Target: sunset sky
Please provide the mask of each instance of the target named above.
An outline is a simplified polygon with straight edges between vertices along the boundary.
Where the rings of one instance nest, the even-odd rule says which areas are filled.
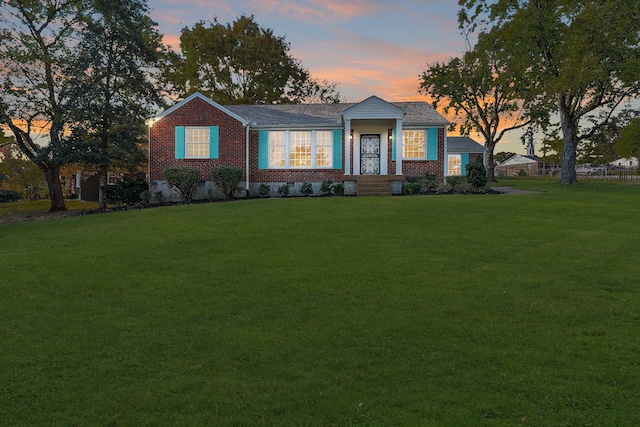
[[[180,30],[200,20],[212,20],[215,16],[221,24],[231,23],[239,15],[253,15],[259,25],[273,30],[276,35],[284,36],[291,46],[291,55],[300,60],[305,68],[309,69],[313,77],[337,83],[344,101],[359,102],[374,94],[388,101],[427,101],[426,97],[418,93],[419,76],[429,63],[446,61],[462,54],[465,48],[464,41],[457,26],[457,12],[459,8],[456,0],[353,0],[348,2],[338,0],[148,0],[152,17],[157,23],[166,43],[178,49]],[[517,133],[513,133],[506,144],[500,144],[495,151],[525,152]]]

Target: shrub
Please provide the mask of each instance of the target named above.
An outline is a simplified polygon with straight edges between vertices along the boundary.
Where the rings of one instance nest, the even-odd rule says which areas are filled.
[[[335,183],[332,188],[333,192],[334,195],[339,196],[344,196],[344,184],[340,183]]]
[[[437,188],[438,184],[438,180],[436,175],[434,174],[426,173],[424,178],[421,181],[423,188],[424,191],[435,191]]]
[[[326,180],[322,182],[320,190],[323,195],[330,195],[332,194],[333,182],[330,180]]]
[[[169,186],[177,191],[181,196],[183,200],[187,203],[191,202],[200,181],[200,173],[198,169],[192,167],[185,166],[181,167],[168,167],[163,170],[163,174]]]
[[[300,193],[304,196],[308,196],[307,197],[312,195],[314,191],[313,192],[312,184],[307,182],[303,182],[300,186],[299,189]]]
[[[422,188],[422,184],[419,182],[409,182],[403,186],[403,193],[406,194],[418,194]]]
[[[279,187],[277,191],[279,195],[280,195],[283,197],[287,197],[289,194],[289,185],[285,183]]]
[[[147,190],[141,192],[140,195],[141,202],[145,205],[149,205],[152,199],[152,195],[151,191]]]
[[[211,177],[212,181],[223,194],[224,198],[228,200],[233,198],[237,187],[242,178],[242,169],[231,166],[221,166],[211,168]]]
[[[104,193],[105,201],[110,204],[116,204],[133,205],[142,201],[141,193],[148,190],[148,184],[142,176],[125,175],[120,181],[113,185],[108,185],[104,187]]]
[[[436,191],[439,194],[447,194],[452,192],[452,186],[445,180],[437,184]]]
[[[160,203],[164,201],[164,193],[160,190],[154,192],[152,198],[154,202]]]
[[[269,185],[265,183],[261,183],[259,187],[259,192],[260,196],[264,198],[269,197],[271,188],[270,185]]]
[[[466,165],[467,178],[467,182],[475,189],[479,189],[485,187],[487,183],[486,170],[484,164],[481,162],[474,162]]]
[[[22,199],[22,198],[21,194],[15,191],[9,190],[4,190],[0,189],[0,202],[11,202],[16,201]]]

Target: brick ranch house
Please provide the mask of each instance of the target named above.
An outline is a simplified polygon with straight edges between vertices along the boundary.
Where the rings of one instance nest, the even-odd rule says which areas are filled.
[[[345,184],[345,195],[396,194],[402,192],[402,183],[406,177],[423,176],[429,172],[440,177],[449,175],[446,127],[450,123],[425,102],[387,102],[375,96],[358,103],[278,105],[220,105],[200,93],[194,93],[149,121],[149,167],[151,191],[161,190],[170,199],[176,198],[163,179],[163,169],[170,166],[190,166],[199,169],[204,182],[196,197],[205,198],[213,185],[208,181],[213,166],[234,166],[243,169],[242,183],[236,195],[256,195],[262,182],[271,186],[271,195],[276,195],[278,186],[288,183],[292,195],[298,194],[298,187],[304,182],[312,183],[315,194],[320,194],[320,184],[326,180]]]

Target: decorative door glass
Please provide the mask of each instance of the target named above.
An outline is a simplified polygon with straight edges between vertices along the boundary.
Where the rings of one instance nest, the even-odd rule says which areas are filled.
[[[361,174],[365,175],[380,174],[380,135],[362,135],[360,140],[361,154]]]

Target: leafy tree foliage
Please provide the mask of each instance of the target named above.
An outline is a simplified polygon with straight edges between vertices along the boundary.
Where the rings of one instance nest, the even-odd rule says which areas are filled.
[[[620,134],[615,143],[617,153],[626,158],[635,157],[640,159],[640,118],[632,118],[628,125],[621,129]]]
[[[114,159],[142,158],[134,148],[144,135],[143,118],[150,116],[148,107],[155,98],[146,73],[153,60],[160,38],[147,15],[146,0],[0,0],[0,84],[3,90],[0,94],[0,123],[11,130],[22,153],[45,173],[51,201],[50,211],[66,210],[59,170],[66,164],[81,161],[97,165],[103,172],[110,167]]]
[[[8,143],[0,148],[0,187],[19,193],[22,197],[30,200],[34,200],[42,197],[46,186],[44,175],[40,169],[32,162],[22,156],[19,149],[15,144]]]
[[[501,163],[516,155],[516,153],[510,152],[499,152],[494,155],[494,159],[496,163]]]
[[[222,104],[271,104],[313,102],[339,102],[340,96],[335,84],[314,79],[298,60],[289,55],[290,46],[283,37],[276,36],[271,29],[266,29],[259,26],[252,16],[241,16],[232,23],[224,25],[215,20],[209,23],[201,21],[190,27],[183,28],[180,40],[182,56],[174,54],[170,64],[165,68],[164,79],[173,86],[180,96],[184,96],[199,91]]]
[[[76,101],[67,91],[69,79],[64,71],[72,59],[71,49],[80,39],[79,25],[84,16],[83,0],[44,0],[38,1],[16,0],[0,0],[0,88],[0,123],[10,129],[23,153],[45,174],[51,202],[50,211],[65,210],[64,198],[59,176],[61,166],[67,162],[65,155],[65,144],[66,106]],[[46,134],[42,141],[35,141],[33,135],[38,132]]]
[[[434,108],[440,108],[445,115],[452,112],[463,121],[459,124],[461,133],[467,135],[472,132],[477,132],[483,135],[485,148],[487,152],[487,179],[491,182],[495,182],[495,168],[494,149],[506,132],[526,126],[530,121],[530,115],[519,100],[515,89],[519,80],[510,75],[505,65],[493,51],[477,49],[466,53],[462,58],[454,58],[445,64],[437,62],[430,65],[421,76],[420,90],[433,98]],[[456,128],[456,123],[452,124],[452,130]]]
[[[459,19],[462,26],[469,26],[479,33],[479,46],[501,46],[501,54],[512,75],[518,75],[529,84],[518,88],[519,96],[527,101],[529,106],[535,106],[557,115],[563,138],[561,183],[570,184],[577,182],[575,166],[578,146],[580,142],[588,139],[609,121],[619,107],[640,91],[640,74],[638,70],[640,59],[640,3],[636,0],[613,0],[609,1],[591,0],[458,0],[461,7]],[[548,130],[549,120],[540,122]]]
[[[145,163],[147,157],[140,147],[146,140],[145,119],[152,115],[154,106],[161,103],[149,71],[158,64],[159,54],[162,50],[161,38],[148,14],[146,0],[93,0],[93,13],[84,22],[83,38],[78,47],[78,53],[69,70],[72,77],[72,86],[77,102],[69,106],[69,114],[72,121],[74,147],[77,160],[97,168],[100,174],[99,208],[107,206],[104,195],[107,173],[114,170],[134,170]]]

